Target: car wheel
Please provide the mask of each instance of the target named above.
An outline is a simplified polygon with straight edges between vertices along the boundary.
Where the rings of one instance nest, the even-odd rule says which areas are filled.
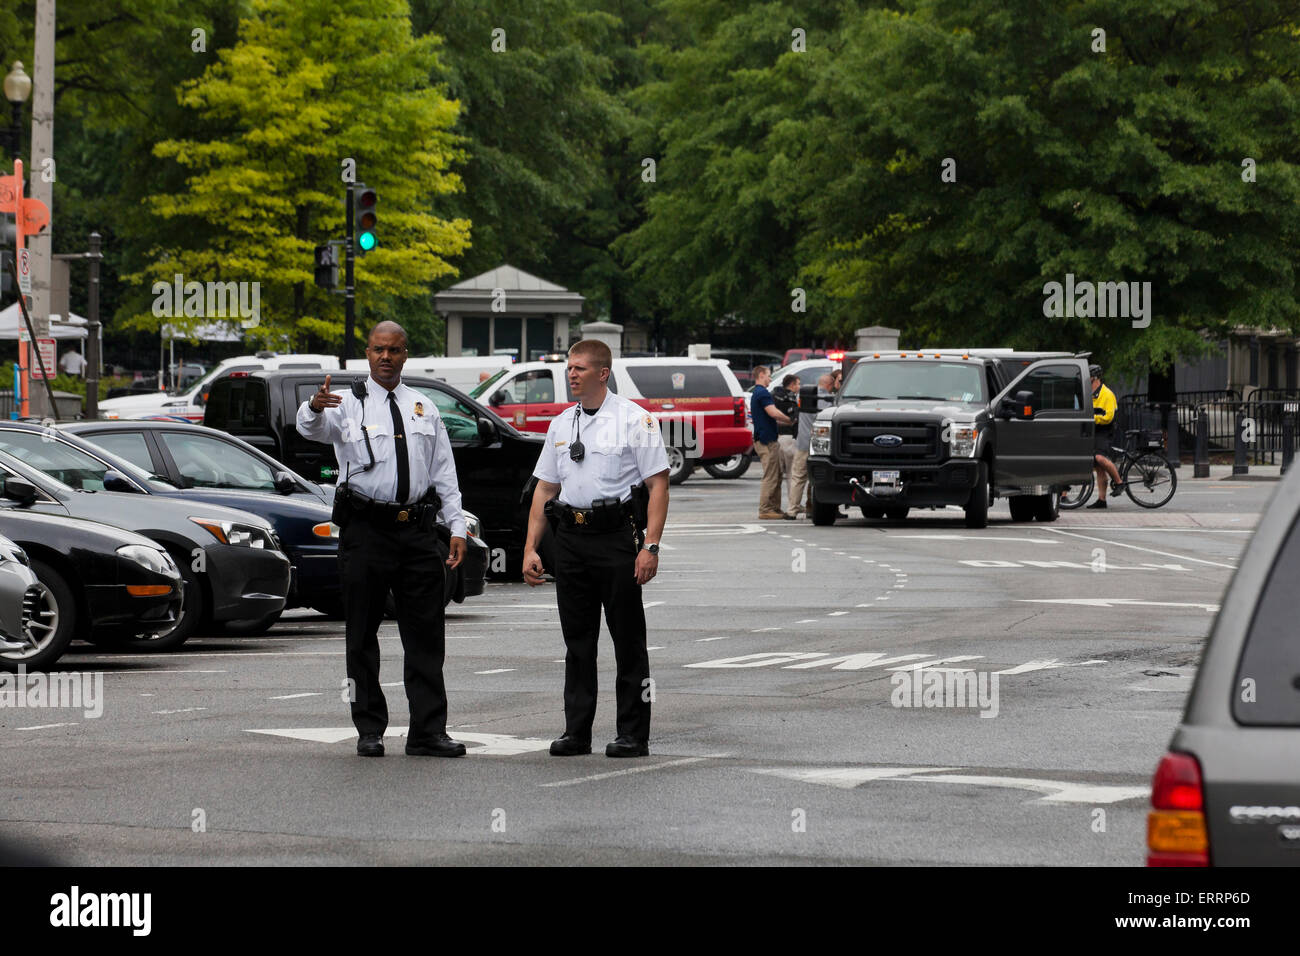
[[[14,671],[20,666],[33,670],[45,670],[59,659],[72,641],[78,626],[78,615],[74,593],[62,576],[50,566],[33,558],[30,568],[38,579],[38,584],[29,589],[24,599],[26,610],[23,638],[29,645],[29,650],[0,653],[0,669]]]
[[[1036,503],[1035,518],[1042,522],[1053,522],[1059,517],[1060,493],[1053,492],[1039,497]]]
[[[280,620],[282,613],[282,609],[259,619],[240,620],[221,622],[220,629],[222,633],[234,636],[258,636],[264,634]]]
[[[669,465],[669,483],[673,485],[681,484],[688,479],[694,469],[694,463],[686,455],[685,451],[679,447],[669,446],[666,449]]]
[[[330,619],[342,619],[344,615],[342,600],[328,602],[322,601],[313,606],[313,609]]]
[[[1038,504],[1037,496],[1030,496],[1022,495],[1010,497],[1008,503],[1013,521],[1022,522],[1031,521],[1035,516]]]
[[[124,638],[113,643],[115,647],[127,650],[149,652],[162,652],[174,650],[182,646],[197,630],[207,611],[202,585],[188,558],[177,550],[171,552],[183,579],[183,600],[179,619],[173,627],[168,630],[149,635]]]
[[[977,481],[971,492],[969,502],[965,508],[965,526],[974,529],[982,529],[987,527],[988,521],[989,497],[989,479],[988,462],[980,461],[978,465]]]
[[[815,526],[829,526],[834,524],[839,515],[838,505],[832,504],[824,504],[817,501],[816,494],[814,489],[812,501],[812,521]]]
[[[894,507],[885,509],[886,516],[892,520],[902,520],[906,519],[910,511],[910,507]]]
[[[752,454],[739,454],[732,457],[723,462],[706,464],[704,468],[708,474],[717,479],[735,479],[744,475],[748,470],[753,460]]]

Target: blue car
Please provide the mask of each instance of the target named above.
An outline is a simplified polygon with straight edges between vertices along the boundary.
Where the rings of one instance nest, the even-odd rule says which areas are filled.
[[[50,428],[30,423],[0,422],[0,447],[72,487],[123,491],[192,498],[257,514],[271,523],[295,569],[294,582],[286,607],[309,607],[335,617],[342,613],[337,565],[338,529],[330,523],[333,489],[310,483],[245,443],[226,434],[197,425],[159,421],[85,422]],[[466,516],[471,525],[466,561],[447,577],[445,601],[458,601],[483,592],[488,559],[488,546],[474,534],[476,519]],[[261,633],[275,622],[228,626],[227,630],[244,633]]]

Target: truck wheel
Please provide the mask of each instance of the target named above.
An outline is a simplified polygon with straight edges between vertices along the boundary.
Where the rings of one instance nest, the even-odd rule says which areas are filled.
[[[881,519],[886,515],[883,509],[861,505],[859,507],[864,518],[869,519]]]
[[[834,504],[824,504],[817,501],[815,489],[814,488],[812,502],[812,521],[815,526],[829,526],[834,524],[839,514],[839,506]]]
[[[1046,495],[1038,496],[1036,500],[1035,518],[1039,521],[1046,522],[1054,522],[1059,516],[1060,493],[1053,492]]]
[[[902,520],[906,519],[910,511],[910,507],[894,507],[885,509],[886,516],[892,520]]]
[[[694,463],[686,455],[683,449],[669,445],[666,449],[669,465],[669,483],[673,485],[681,484],[690,476],[694,469]]]
[[[977,481],[971,492],[969,502],[965,508],[965,526],[972,529],[982,529],[987,527],[989,502],[989,480],[988,463],[984,461],[979,461]]]
[[[1027,522],[1033,520],[1037,513],[1038,507],[1038,496],[1012,496],[1008,500],[1012,520],[1018,522]]]
[[[743,476],[748,470],[753,459],[753,454],[738,454],[722,462],[708,464],[704,466],[707,473],[717,479],[734,479]]]

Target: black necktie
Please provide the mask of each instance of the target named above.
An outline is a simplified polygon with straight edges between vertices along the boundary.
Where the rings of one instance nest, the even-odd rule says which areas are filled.
[[[397,479],[396,502],[405,503],[409,493],[409,462],[407,445],[401,412],[394,394],[390,391],[388,395],[394,430],[394,439],[397,455]]]

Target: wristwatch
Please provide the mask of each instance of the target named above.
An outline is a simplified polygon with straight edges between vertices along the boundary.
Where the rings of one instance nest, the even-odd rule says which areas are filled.
[[[656,542],[651,544],[644,544],[642,549],[657,557],[660,550],[660,545]]]

